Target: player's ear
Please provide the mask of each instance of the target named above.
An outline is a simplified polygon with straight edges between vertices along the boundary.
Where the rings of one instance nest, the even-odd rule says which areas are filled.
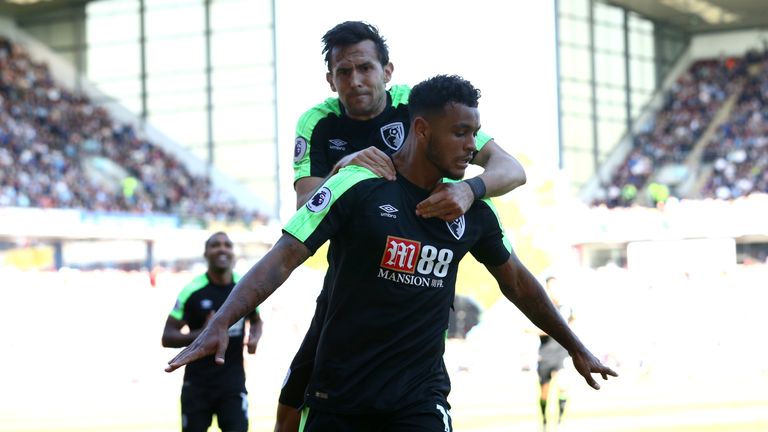
[[[419,116],[414,119],[411,129],[412,133],[414,133],[419,140],[426,139],[429,137],[430,130],[430,126],[428,121],[423,117]]]
[[[394,70],[394,66],[391,62],[384,66],[384,79],[385,85],[387,82],[388,84],[391,79],[392,74]]]
[[[328,83],[330,87],[333,92],[337,92],[337,90],[333,82],[333,75],[331,72],[327,72],[326,75],[326,80]]]

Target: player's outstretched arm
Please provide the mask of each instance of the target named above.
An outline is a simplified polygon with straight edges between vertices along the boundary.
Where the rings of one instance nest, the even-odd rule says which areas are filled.
[[[290,235],[284,234],[265,256],[252,267],[236,285],[222,306],[208,323],[203,331],[192,343],[169,362],[166,372],[170,372],[184,365],[214,353],[216,363],[224,364],[224,356],[229,340],[227,329],[234,323],[252,311],[279,287],[286,280],[293,270],[306,260],[311,255],[306,246]]]
[[[590,386],[596,389],[601,388],[592,376],[593,372],[602,375],[603,379],[607,379],[608,375],[616,377],[618,374],[600,362],[582,343],[569,327],[547,295],[545,290],[512,252],[510,258],[502,265],[496,267],[486,266],[497,281],[503,294],[513,303],[538,327],[556,340],[567,349],[573,360],[575,368],[585,379]]]
[[[591,352],[585,349],[573,352],[569,351],[575,368],[584,378],[591,387],[595,389],[600,389],[599,383],[593,378],[592,374],[600,374],[604,380],[607,380],[609,375],[615,377],[619,375],[614,371],[600,362]]]
[[[451,222],[467,212],[475,200],[484,197],[495,197],[503,195],[526,183],[526,175],[522,166],[516,159],[501,148],[494,140],[489,140],[473,159],[472,163],[484,167],[484,172],[472,180],[453,183],[443,183],[436,188],[429,197],[417,205],[417,215],[425,218],[436,217]],[[480,182],[472,187],[470,182]]]

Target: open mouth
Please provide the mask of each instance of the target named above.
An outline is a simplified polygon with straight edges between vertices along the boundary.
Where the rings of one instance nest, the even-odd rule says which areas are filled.
[[[220,254],[216,256],[216,260],[218,263],[222,263],[224,264],[229,263],[229,262],[231,259],[229,255],[227,254]]]

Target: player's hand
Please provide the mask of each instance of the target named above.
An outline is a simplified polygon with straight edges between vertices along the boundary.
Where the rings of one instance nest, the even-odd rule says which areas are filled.
[[[440,183],[432,192],[430,196],[418,204],[416,208],[416,214],[424,218],[437,217],[447,222],[451,222],[466,213],[472,205],[475,199],[471,189],[465,182],[455,182],[451,183]]]
[[[190,345],[185,348],[169,362],[165,370],[167,372],[172,372],[180,367],[207,356],[215,353],[215,360],[216,364],[220,365],[224,364],[225,354],[229,340],[228,330],[226,326],[216,326],[212,321],[205,328],[195,339]]]
[[[375,174],[389,180],[395,180],[396,176],[395,169],[391,159],[387,154],[375,147],[371,146],[363,150],[347,155],[338,161],[335,165],[332,174],[336,174],[340,169],[349,165],[356,165],[364,167],[370,170]]]
[[[608,367],[604,365],[593,355],[588,350],[583,352],[572,353],[572,360],[575,368],[579,374],[583,376],[589,385],[599,391],[600,386],[591,375],[594,373],[600,374],[604,380],[607,380],[609,375],[614,377],[618,377],[617,373]]]

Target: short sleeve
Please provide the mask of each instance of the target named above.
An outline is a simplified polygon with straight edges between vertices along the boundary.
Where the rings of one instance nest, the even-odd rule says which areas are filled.
[[[283,232],[291,235],[304,244],[313,253],[342,228],[354,209],[356,203],[359,185],[362,181],[378,177],[366,168],[352,165],[344,168],[325,182],[306,203],[294,215],[283,228]]]
[[[511,254],[511,244],[506,237],[497,214],[490,200],[485,199],[478,201],[473,205],[478,207],[476,211],[481,221],[481,226],[483,226],[483,231],[480,238],[470,251],[473,256],[480,262],[486,265],[495,266],[501,265],[508,260]]]

